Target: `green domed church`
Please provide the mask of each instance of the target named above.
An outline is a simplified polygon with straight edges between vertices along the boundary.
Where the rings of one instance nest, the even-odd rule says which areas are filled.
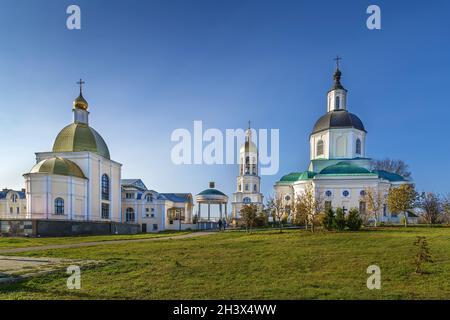
[[[316,197],[324,207],[341,208],[347,213],[352,208],[357,208],[363,215],[366,211],[365,192],[369,189],[382,196],[384,202],[382,206],[382,221],[397,222],[398,217],[389,212],[386,203],[387,194],[391,186],[408,183],[402,176],[384,171],[371,170],[371,159],[366,156],[366,138],[367,132],[360,118],[347,110],[347,91],[341,83],[342,74],[337,64],[333,79],[333,84],[327,95],[327,112],[316,121],[309,138],[310,144],[310,162],[306,171],[294,172],[283,176],[274,186],[276,195],[288,206],[292,205],[297,198],[303,194],[307,185],[312,185]]]

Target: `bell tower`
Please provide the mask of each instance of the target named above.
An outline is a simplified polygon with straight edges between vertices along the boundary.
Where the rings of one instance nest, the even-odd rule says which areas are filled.
[[[252,204],[256,205],[262,209],[263,201],[263,196],[260,190],[259,163],[258,156],[258,150],[256,145],[252,140],[252,133],[251,124],[249,120],[248,130],[246,130],[245,139],[245,143],[240,147],[239,164],[239,174],[237,178],[237,191],[233,194],[232,207],[232,212],[233,222],[239,219],[242,206]]]

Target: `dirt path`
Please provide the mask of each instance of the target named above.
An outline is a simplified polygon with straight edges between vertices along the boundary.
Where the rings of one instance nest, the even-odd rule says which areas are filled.
[[[28,247],[5,249],[0,249],[0,254],[17,253],[22,252],[37,251],[41,251],[55,249],[60,249],[73,248],[93,246],[102,245],[111,245],[131,243],[136,243],[154,241],[174,240],[191,238],[210,235],[216,232],[195,232],[187,234],[175,236],[153,238],[141,239],[116,240],[98,241],[94,242],[76,243],[71,244],[49,245],[44,245],[40,246]]]

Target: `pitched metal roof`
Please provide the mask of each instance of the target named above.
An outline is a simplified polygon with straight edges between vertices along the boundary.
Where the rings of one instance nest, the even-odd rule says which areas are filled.
[[[174,202],[180,202],[191,203],[192,201],[192,195],[189,193],[161,193],[158,195],[158,199],[167,200]]]
[[[0,199],[5,199],[7,196],[9,192],[13,192],[18,194],[20,199],[26,199],[26,193],[22,191],[18,191],[10,189],[5,189],[1,191],[0,192]]]
[[[297,172],[291,173],[282,177],[279,182],[292,182],[306,180],[312,179],[316,174],[315,172],[307,171],[303,172]]]
[[[408,180],[398,174],[382,170],[374,170],[371,172],[378,174],[379,178],[387,180],[391,182],[397,182],[406,181]]]
[[[146,186],[141,179],[122,179],[121,182],[122,187],[132,187],[142,191],[146,191],[148,190]]]

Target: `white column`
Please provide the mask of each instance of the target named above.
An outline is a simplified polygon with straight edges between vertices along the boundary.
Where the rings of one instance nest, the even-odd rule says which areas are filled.
[[[208,202],[208,221],[210,221],[210,202]]]

